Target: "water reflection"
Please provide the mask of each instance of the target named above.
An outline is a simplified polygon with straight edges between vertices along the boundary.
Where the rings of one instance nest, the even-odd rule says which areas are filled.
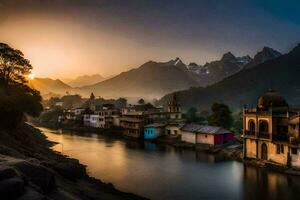
[[[253,167],[248,166],[244,166],[244,185],[245,191],[244,195],[245,199],[269,199],[276,199],[280,200],[285,199],[297,199],[300,194],[300,190],[299,192],[300,186],[299,177],[280,174],[268,171],[265,169],[261,169]]]
[[[254,167],[244,166],[243,163],[225,160],[219,157],[203,153],[198,153],[189,150],[177,149],[167,145],[160,145],[150,142],[142,142],[127,140],[121,140],[115,137],[105,137],[95,134],[65,132],[65,131],[60,132],[43,129],[46,136],[51,140],[62,144],[54,146],[54,150],[61,151],[63,145],[64,150],[63,153],[80,160],[80,162],[88,166],[88,170],[91,175],[99,178],[106,182],[111,182],[118,188],[122,190],[139,194],[154,199],[234,199],[297,199],[300,194],[300,181],[299,177],[293,177],[275,173]]]

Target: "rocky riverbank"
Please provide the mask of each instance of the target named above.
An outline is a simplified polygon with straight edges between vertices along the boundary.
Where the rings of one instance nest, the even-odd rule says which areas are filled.
[[[68,158],[49,149],[53,144],[46,140],[45,136],[38,130],[27,124],[23,124],[14,131],[8,131],[0,130],[0,199],[14,199],[29,200],[52,199],[82,199],[86,200],[95,199],[145,199],[136,195],[119,191],[111,184],[102,182],[87,175],[86,167],[82,165],[75,159]]]

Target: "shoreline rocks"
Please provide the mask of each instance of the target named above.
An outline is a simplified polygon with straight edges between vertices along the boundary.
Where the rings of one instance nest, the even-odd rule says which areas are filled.
[[[85,166],[79,163],[79,161],[57,153],[49,148],[54,144],[49,142],[43,134],[37,129],[29,125],[25,124],[17,130],[11,131],[0,130],[0,199],[40,200],[44,199],[61,200],[81,199],[85,200],[92,199],[104,199],[113,200],[126,199],[124,200],[147,199],[133,194],[119,191],[110,183],[106,183],[88,176]]]

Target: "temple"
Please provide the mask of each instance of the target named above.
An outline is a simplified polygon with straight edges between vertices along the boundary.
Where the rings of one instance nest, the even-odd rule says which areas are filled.
[[[243,122],[243,132],[244,148],[243,152],[244,158],[263,160],[264,161],[294,167],[300,167],[300,148],[299,129],[300,119],[299,110],[290,108],[286,100],[275,91],[274,90],[270,90],[258,99],[256,108],[244,108],[243,115],[244,113]]]

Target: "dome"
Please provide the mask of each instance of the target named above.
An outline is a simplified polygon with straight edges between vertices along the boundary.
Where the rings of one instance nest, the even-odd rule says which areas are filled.
[[[268,109],[270,107],[287,107],[288,105],[285,99],[277,92],[273,90],[270,90],[267,92],[262,96],[258,99],[258,108],[264,109]]]

